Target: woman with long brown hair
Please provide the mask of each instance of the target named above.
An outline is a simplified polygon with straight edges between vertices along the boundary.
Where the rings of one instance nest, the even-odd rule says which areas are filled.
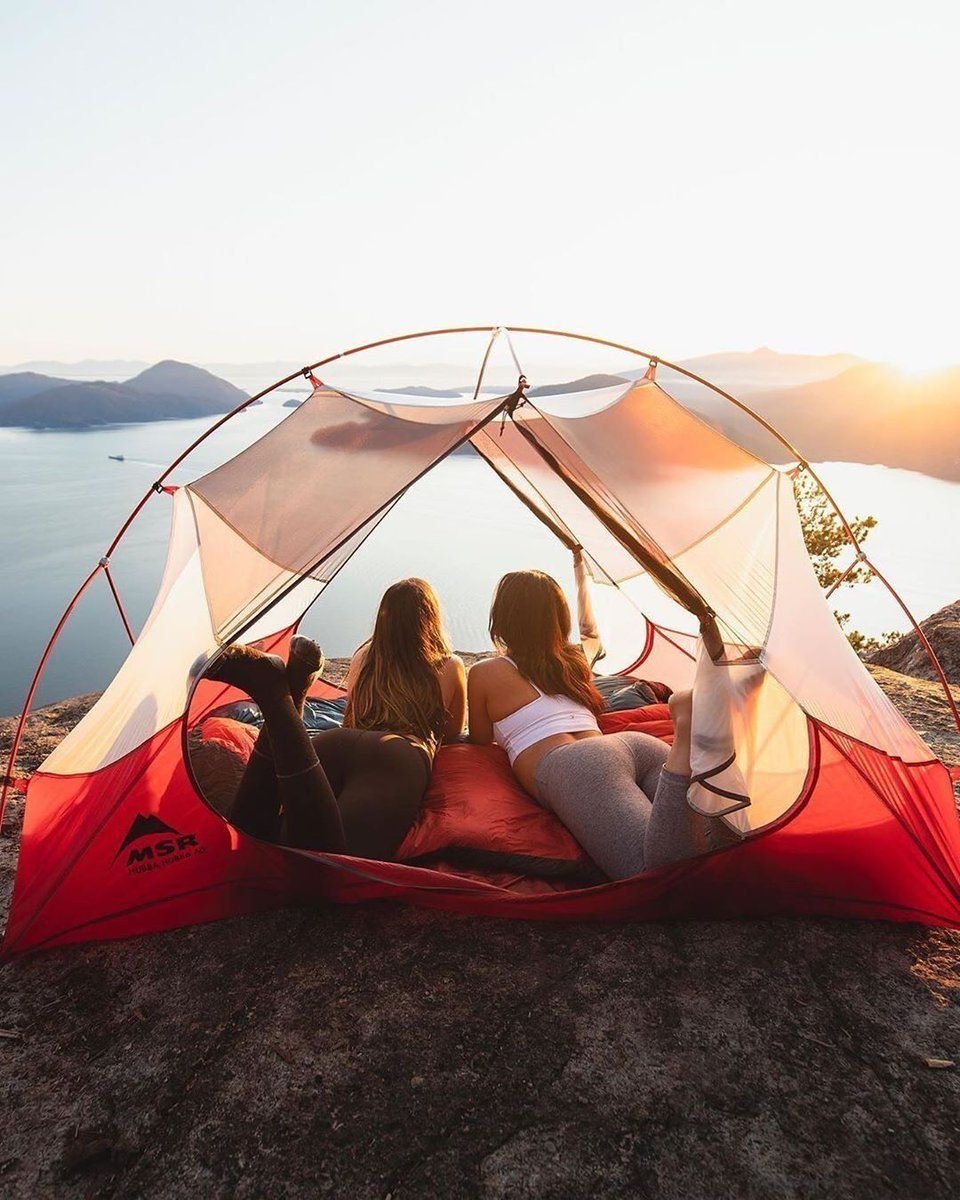
[[[673,746],[638,731],[601,736],[597,718],[604,707],[581,648],[570,642],[571,622],[569,606],[557,581],[538,570],[508,573],[499,583],[490,612],[490,635],[500,655],[473,665],[468,676],[469,728],[471,740],[484,744],[496,741],[507,753],[515,775],[528,792],[563,821],[597,865],[611,879],[621,879],[728,844],[730,838],[715,819],[700,817],[685,803],[690,771],[690,693],[675,694],[670,700],[676,735]]]
[[[347,678],[348,700],[343,728],[309,735],[301,718],[308,689],[322,668],[324,658],[315,642],[303,637],[293,638],[288,662],[245,646],[230,646],[207,673],[208,677],[235,685],[249,694],[261,708],[264,724],[227,817],[234,824],[252,835],[305,849],[324,850],[377,859],[391,859],[417,817],[439,742],[461,735],[465,712],[465,675],[462,660],[452,654],[443,629],[438,599],[429,582],[408,578],[389,587],[381,599],[372,637],[353,656]]]

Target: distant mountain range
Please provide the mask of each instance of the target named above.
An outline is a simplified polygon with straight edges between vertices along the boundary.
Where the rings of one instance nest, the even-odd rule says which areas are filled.
[[[0,426],[16,426],[40,429],[83,429],[114,424],[204,417],[229,411],[247,398],[245,392],[201,368],[166,359],[122,382],[71,380],[31,371],[0,374]]]
[[[844,460],[903,467],[960,481],[960,366],[918,379],[847,354],[813,355],[782,354],[765,347],[751,352],[726,352],[682,360],[680,365],[741,399],[773,424],[811,461]],[[77,429],[110,423],[204,416],[227,411],[245,398],[245,393],[208,370],[168,361],[144,369],[122,382],[95,381],[86,377],[97,368],[105,375],[142,364],[91,360],[76,364],[30,363],[0,375],[0,425]],[[790,454],[747,415],[709,389],[661,365],[657,379],[667,391],[709,423],[769,461],[786,462]],[[428,363],[421,369],[409,365],[370,367],[370,386],[386,383],[400,385],[380,390],[441,400],[472,393],[474,384],[458,380],[452,368]],[[566,382],[536,386],[537,364],[528,366],[532,397],[608,386],[623,378],[639,378],[646,366],[615,374],[589,374]],[[220,364],[218,369],[235,378],[272,380],[296,370],[294,364],[278,362],[266,364]],[[287,407],[298,406],[300,398],[286,400]],[[503,388],[484,387],[485,396]],[[56,377],[56,370],[76,378]]]
[[[960,366],[927,376],[912,377],[884,364],[861,363],[833,377],[795,385],[737,394],[784,435],[808,461],[846,461],[884,464],[960,481]],[[677,395],[710,424],[772,463],[789,461],[793,456],[752,419],[722,398],[700,389],[696,397]],[[663,381],[668,391],[675,391],[669,381]]]
[[[812,355],[784,354],[764,346],[750,352],[724,352],[682,360],[677,364],[709,381],[734,392],[753,391],[804,384],[826,379],[864,363],[863,359],[847,354]]]
[[[738,398],[773,425],[809,461],[844,461],[885,464],[960,482],[960,366],[916,378],[886,364],[870,363],[849,355],[808,356],[782,355],[765,348],[746,354],[728,352],[677,363]],[[750,416],[712,390],[661,365],[656,378],[664,389],[712,426],[767,461],[777,463],[792,461],[791,453]],[[617,375],[588,375],[568,383],[530,389],[531,397],[611,386]],[[640,378],[644,370],[624,371],[622,378]]]

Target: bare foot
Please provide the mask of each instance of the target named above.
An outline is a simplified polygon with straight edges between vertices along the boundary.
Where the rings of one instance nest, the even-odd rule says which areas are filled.
[[[265,653],[250,646],[234,644],[223,650],[206,672],[206,678],[232,685],[245,692],[262,707],[266,703],[289,694],[289,686],[286,673],[288,667],[279,656]]]
[[[674,740],[668,752],[665,768],[675,774],[689,776],[691,772],[690,759],[692,712],[692,691],[687,690],[673,693],[668,702],[670,712],[674,727]]]
[[[691,690],[674,691],[668,701],[668,706],[675,730],[678,734],[682,729],[689,731],[692,718],[692,701],[693,695]]]

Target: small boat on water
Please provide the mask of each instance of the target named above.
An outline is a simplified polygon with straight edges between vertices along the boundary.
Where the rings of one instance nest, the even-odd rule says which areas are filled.
[[[108,455],[108,458],[115,461],[125,461],[125,456],[121,454],[119,455]]]

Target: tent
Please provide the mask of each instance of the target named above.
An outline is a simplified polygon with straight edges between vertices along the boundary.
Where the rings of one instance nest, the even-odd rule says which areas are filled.
[[[960,831],[948,771],[875,684],[836,624],[806,554],[791,477],[718,432],[660,386],[657,359],[613,342],[522,328],[479,327],[398,338],[339,354],[303,370],[311,394],[269,433],[221,466],[175,489],[167,483],[186,450],[141,501],[71,603],[50,646],[90,581],[103,573],[124,615],[109,560],[134,517],[150,502],[170,503],[172,522],[162,582],[147,621],[104,695],[29,780],[19,864],[3,949],[7,955],[91,939],[127,936],[293,903],[391,898],[461,913],[543,919],[822,914],[960,925]],[[694,680],[694,736],[734,747],[725,760],[699,763],[689,803],[722,818],[742,839],[732,848],[631,880],[526,896],[450,871],[295,850],[257,841],[233,828],[206,804],[195,785],[187,752],[188,730],[229,692],[202,677],[202,666],[236,639],[281,648],[302,616],[406,491],[440,460],[468,443],[566,546],[582,549],[581,585],[592,592],[608,665],[679,686]],[[375,348],[457,335],[478,348],[473,388],[382,387],[377,361],[347,384],[330,382],[346,359],[376,359]],[[535,343],[623,352],[634,369],[590,378],[538,388],[524,348]],[[666,597],[697,635],[674,632],[643,615],[644,596]],[[749,413],[741,403],[715,387],[711,393]]]

